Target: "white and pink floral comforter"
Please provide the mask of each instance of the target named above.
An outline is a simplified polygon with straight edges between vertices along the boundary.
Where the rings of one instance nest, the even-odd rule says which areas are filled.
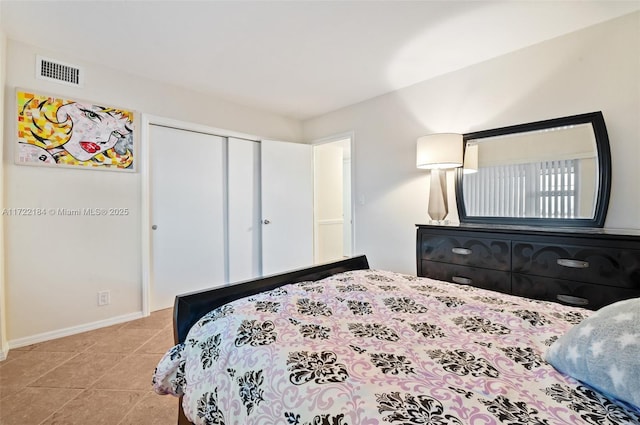
[[[156,393],[182,395],[185,415],[195,424],[289,425],[528,424],[640,424],[640,414],[555,371],[541,356],[555,339],[591,313],[586,310],[524,299],[471,287],[376,270],[360,270],[336,275],[320,281],[293,284],[228,304],[207,314],[191,329],[186,342],[171,349],[158,364],[153,380]]]

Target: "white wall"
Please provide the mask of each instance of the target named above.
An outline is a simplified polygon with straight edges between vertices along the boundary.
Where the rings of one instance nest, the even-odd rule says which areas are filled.
[[[355,219],[358,252],[367,253],[371,266],[415,274],[415,224],[427,221],[428,173],[415,169],[415,143],[418,136],[438,132],[468,132],[600,110],[604,115],[610,139],[613,165],[611,198],[605,227],[639,229],[640,195],[637,184],[640,180],[640,123],[640,13],[635,13],[533,46],[304,122],[303,129],[306,141],[354,130],[355,195],[356,200]]]
[[[9,39],[7,47],[6,95],[4,117],[4,172],[5,208],[128,208],[130,212],[126,217],[51,217],[6,217],[5,239],[7,334],[10,346],[23,345],[44,338],[61,335],[81,328],[130,318],[141,313],[141,243],[141,173],[19,166],[13,164],[15,136],[15,87],[121,107],[151,114],[280,140],[301,141],[301,126],[298,121],[224,102],[203,94],[192,92],[77,61],[73,57],[44,51]],[[34,74],[36,54],[85,67],[85,87],[81,89],[35,79]],[[97,292],[101,290],[111,290],[111,305],[97,307]]]
[[[0,215],[0,361],[4,359],[8,350],[6,330],[6,316],[4,270],[4,221]],[[2,135],[4,122],[3,118],[4,114],[4,105],[5,69],[6,37],[1,27],[0,29],[0,135]],[[0,182],[4,182],[3,152],[0,148]],[[4,207],[4,195],[3,184],[0,184],[0,212]]]

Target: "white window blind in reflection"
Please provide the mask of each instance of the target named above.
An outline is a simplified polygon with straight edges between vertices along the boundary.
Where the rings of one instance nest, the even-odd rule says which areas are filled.
[[[501,217],[513,217],[572,218],[576,217],[578,201],[577,174],[576,160],[556,160],[525,164],[511,164],[479,168],[477,173],[465,175],[463,189],[467,215],[474,216]]]

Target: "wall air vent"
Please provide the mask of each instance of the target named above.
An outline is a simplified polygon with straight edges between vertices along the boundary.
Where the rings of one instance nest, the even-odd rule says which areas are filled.
[[[39,56],[36,56],[36,78],[73,86],[78,87],[82,87],[84,84],[84,74],[83,69],[77,66],[68,64],[58,61]]]

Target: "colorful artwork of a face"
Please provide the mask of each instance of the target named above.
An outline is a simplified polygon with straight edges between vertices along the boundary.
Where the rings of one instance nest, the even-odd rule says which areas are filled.
[[[86,102],[81,102],[19,91],[17,95],[18,117],[18,141],[16,157],[18,163],[30,164],[67,165],[98,168],[133,169],[133,150],[133,113],[126,110],[102,106]]]
[[[61,146],[79,161],[87,161],[96,155],[114,147],[117,142],[132,132],[131,123],[127,118],[117,113],[105,112],[104,108],[94,105],[72,103],[60,107],[57,112],[57,120],[61,122],[71,119],[73,126],[70,139]]]

